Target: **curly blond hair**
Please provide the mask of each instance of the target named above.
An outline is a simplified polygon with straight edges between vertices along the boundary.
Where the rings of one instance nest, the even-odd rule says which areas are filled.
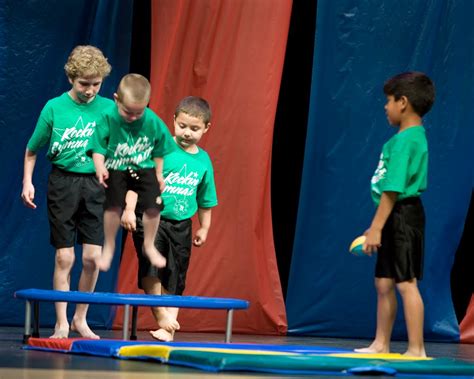
[[[104,78],[110,74],[111,70],[111,66],[108,62],[107,59],[98,48],[90,45],[79,45],[72,50],[64,67],[66,74],[69,78],[74,80],[75,78],[82,77],[86,78],[99,77]]]

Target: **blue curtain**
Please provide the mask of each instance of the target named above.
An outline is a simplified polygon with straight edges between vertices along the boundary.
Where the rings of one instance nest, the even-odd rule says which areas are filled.
[[[45,193],[48,174],[51,166],[45,157],[45,151],[39,153],[34,175],[34,181],[38,208],[33,211],[24,207],[20,199],[23,167],[23,158],[26,144],[34,129],[38,115],[47,100],[59,95],[70,88],[63,67],[71,50],[78,44],[91,44],[100,48],[108,58],[112,66],[112,72],[102,86],[101,95],[111,97],[121,76],[128,73],[131,39],[133,0],[96,0],[92,1],[74,0],[28,0],[22,1],[4,0],[1,7],[0,22],[0,128],[2,137],[0,141],[1,168],[0,195],[2,202],[0,209],[0,218],[3,222],[0,233],[0,298],[3,307],[0,316],[0,325],[19,325],[23,323],[23,305],[21,301],[13,299],[13,291],[23,288],[52,288],[52,279],[54,264],[54,249],[50,246]],[[111,322],[110,308],[92,306],[89,315],[89,323],[94,326],[103,326]],[[97,290],[104,291],[114,291],[117,269],[112,268],[108,273],[100,275]],[[45,306],[42,310],[41,325],[53,325],[55,320],[53,306]],[[75,267],[71,277],[72,289],[77,289],[78,277],[81,267],[81,255],[77,252]]]
[[[350,0],[318,0],[311,100],[300,203],[287,299],[287,310],[290,333],[324,336],[372,338],[375,332],[376,298],[373,280],[375,258],[355,257],[348,253],[349,243],[369,226],[375,210],[369,195],[370,179],[376,167],[383,143],[396,131],[387,124],[383,108],[385,101],[382,89],[384,81],[395,74],[410,70],[425,71],[436,83],[437,97],[434,107],[424,120],[427,131],[430,153],[428,191],[422,196],[427,216],[426,244],[424,277],[420,285],[425,304],[425,337],[432,340],[458,340],[459,332],[450,294],[450,271],[463,228],[471,194],[472,184],[474,113],[471,108],[474,101],[474,30],[472,26],[474,2],[441,0],[364,1]],[[406,338],[402,307],[400,303],[393,338]]]

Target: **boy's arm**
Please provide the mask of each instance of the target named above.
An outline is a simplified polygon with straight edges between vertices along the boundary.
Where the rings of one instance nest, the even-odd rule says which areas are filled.
[[[200,227],[196,232],[195,237],[194,235],[193,242],[194,246],[199,247],[203,245],[206,241],[208,232],[210,228],[211,224],[211,216],[212,208],[198,208],[198,216]]]
[[[386,191],[388,192],[383,192],[378,206],[370,227],[364,234],[366,235],[366,240],[363,246],[363,250],[366,254],[370,255],[375,252],[381,245],[381,236],[382,230],[389,216],[392,211],[398,196],[398,192],[390,192]]]
[[[161,157],[156,157],[154,158],[156,174],[160,189],[161,192],[163,192],[165,187],[165,184],[163,174],[163,169],[164,159]]]
[[[105,157],[104,155],[99,153],[93,152],[92,156],[96,172],[96,176],[99,181],[100,184],[107,188],[107,184],[104,182],[108,179],[109,175],[107,168],[105,166]]]
[[[35,165],[36,161],[37,154],[31,151],[27,148],[25,152],[24,161],[24,166],[23,185],[22,192],[21,196],[25,205],[26,206],[33,209],[36,209],[37,205],[33,202],[35,194],[35,189],[32,182],[32,178]]]
[[[121,225],[127,230],[132,231],[136,231],[136,217],[135,212],[138,196],[136,192],[128,190],[126,196],[126,205],[121,218]]]

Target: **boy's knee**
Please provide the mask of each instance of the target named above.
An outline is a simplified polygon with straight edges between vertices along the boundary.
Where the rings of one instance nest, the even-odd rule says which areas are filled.
[[[59,249],[56,251],[56,255],[55,260],[57,266],[62,269],[69,269],[71,268],[73,264],[75,259],[74,250],[72,249],[67,248],[65,249]]]
[[[395,290],[395,286],[393,281],[394,280],[382,278],[384,279],[379,279],[377,278],[375,282],[375,286],[378,294],[381,295],[385,295],[389,294]]]
[[[99,255],[94,255],[92,256],[83,256],[82,262],[83,266],[83,269],[89,271],[94,271],[98,269]]]
[[[141,284],[146,294],[159,295],[163,294],[162,293],[162,288],[160,278],[147,276],[141,278]]]
[[[98,264],[101,254],[101,247],[99,246],[90,246],[84,245],[83,250],[83,254],[82,258],[83,268],[87,270],[91,270],[93,271],[97,269],[98,269]]]
[[[410,280],[401,282],[396,284],[397,288],[397,289],[402,295],[405,293],[413,291],[418,291],[417,282],[417,280],[416,279],[412,279]]]

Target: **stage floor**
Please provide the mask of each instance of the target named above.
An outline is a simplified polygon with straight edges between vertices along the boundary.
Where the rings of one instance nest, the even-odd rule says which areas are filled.
[[[142,379],[187,378],[195,378],[199,379],[223,377],[228,378],[261,378],[268,377],[288,378],[309,377],[307,376],[278,376],[274,374],[236,373],[209,373],[198,370],[159,364],[151,362],[130,361],[99,357],[26,350],[21,350],[22,342],[23,328],[17,327],[1,327],[0,332],[0,379],[32,378],[37,379],[76,379],[80,378],[125,379],[138,378]],[[337,339],[305,337],[242,335],[235,334],[231,340],[236,343],[245,343],[305,345],[334,347],[351,349],[366,345],[369,341],[349,339]],[[426,347],[428,356],[437,358],[441,357],[461,359],[474,362],[474,345],[426,342]],[[175,341],[198,342],[223,342],[224,334],[192,333],[177,333]],[[121,331],[110,331],[98,330],[102,338],[121,338]],[[406,346],[406,342],[396,342],[392,344],[392,351],[402,353]],[[147,332],[139,332],[138,336],[139,340],[153,340]],[[41,328],[42,337],[47,337],[52,330]],[[356,376],[360,378],[373,378],[373,376]],[[332,376],[316,376],[320,378],[329,378]],[[392,378],[389,376],[376,376],[380,378]]]

